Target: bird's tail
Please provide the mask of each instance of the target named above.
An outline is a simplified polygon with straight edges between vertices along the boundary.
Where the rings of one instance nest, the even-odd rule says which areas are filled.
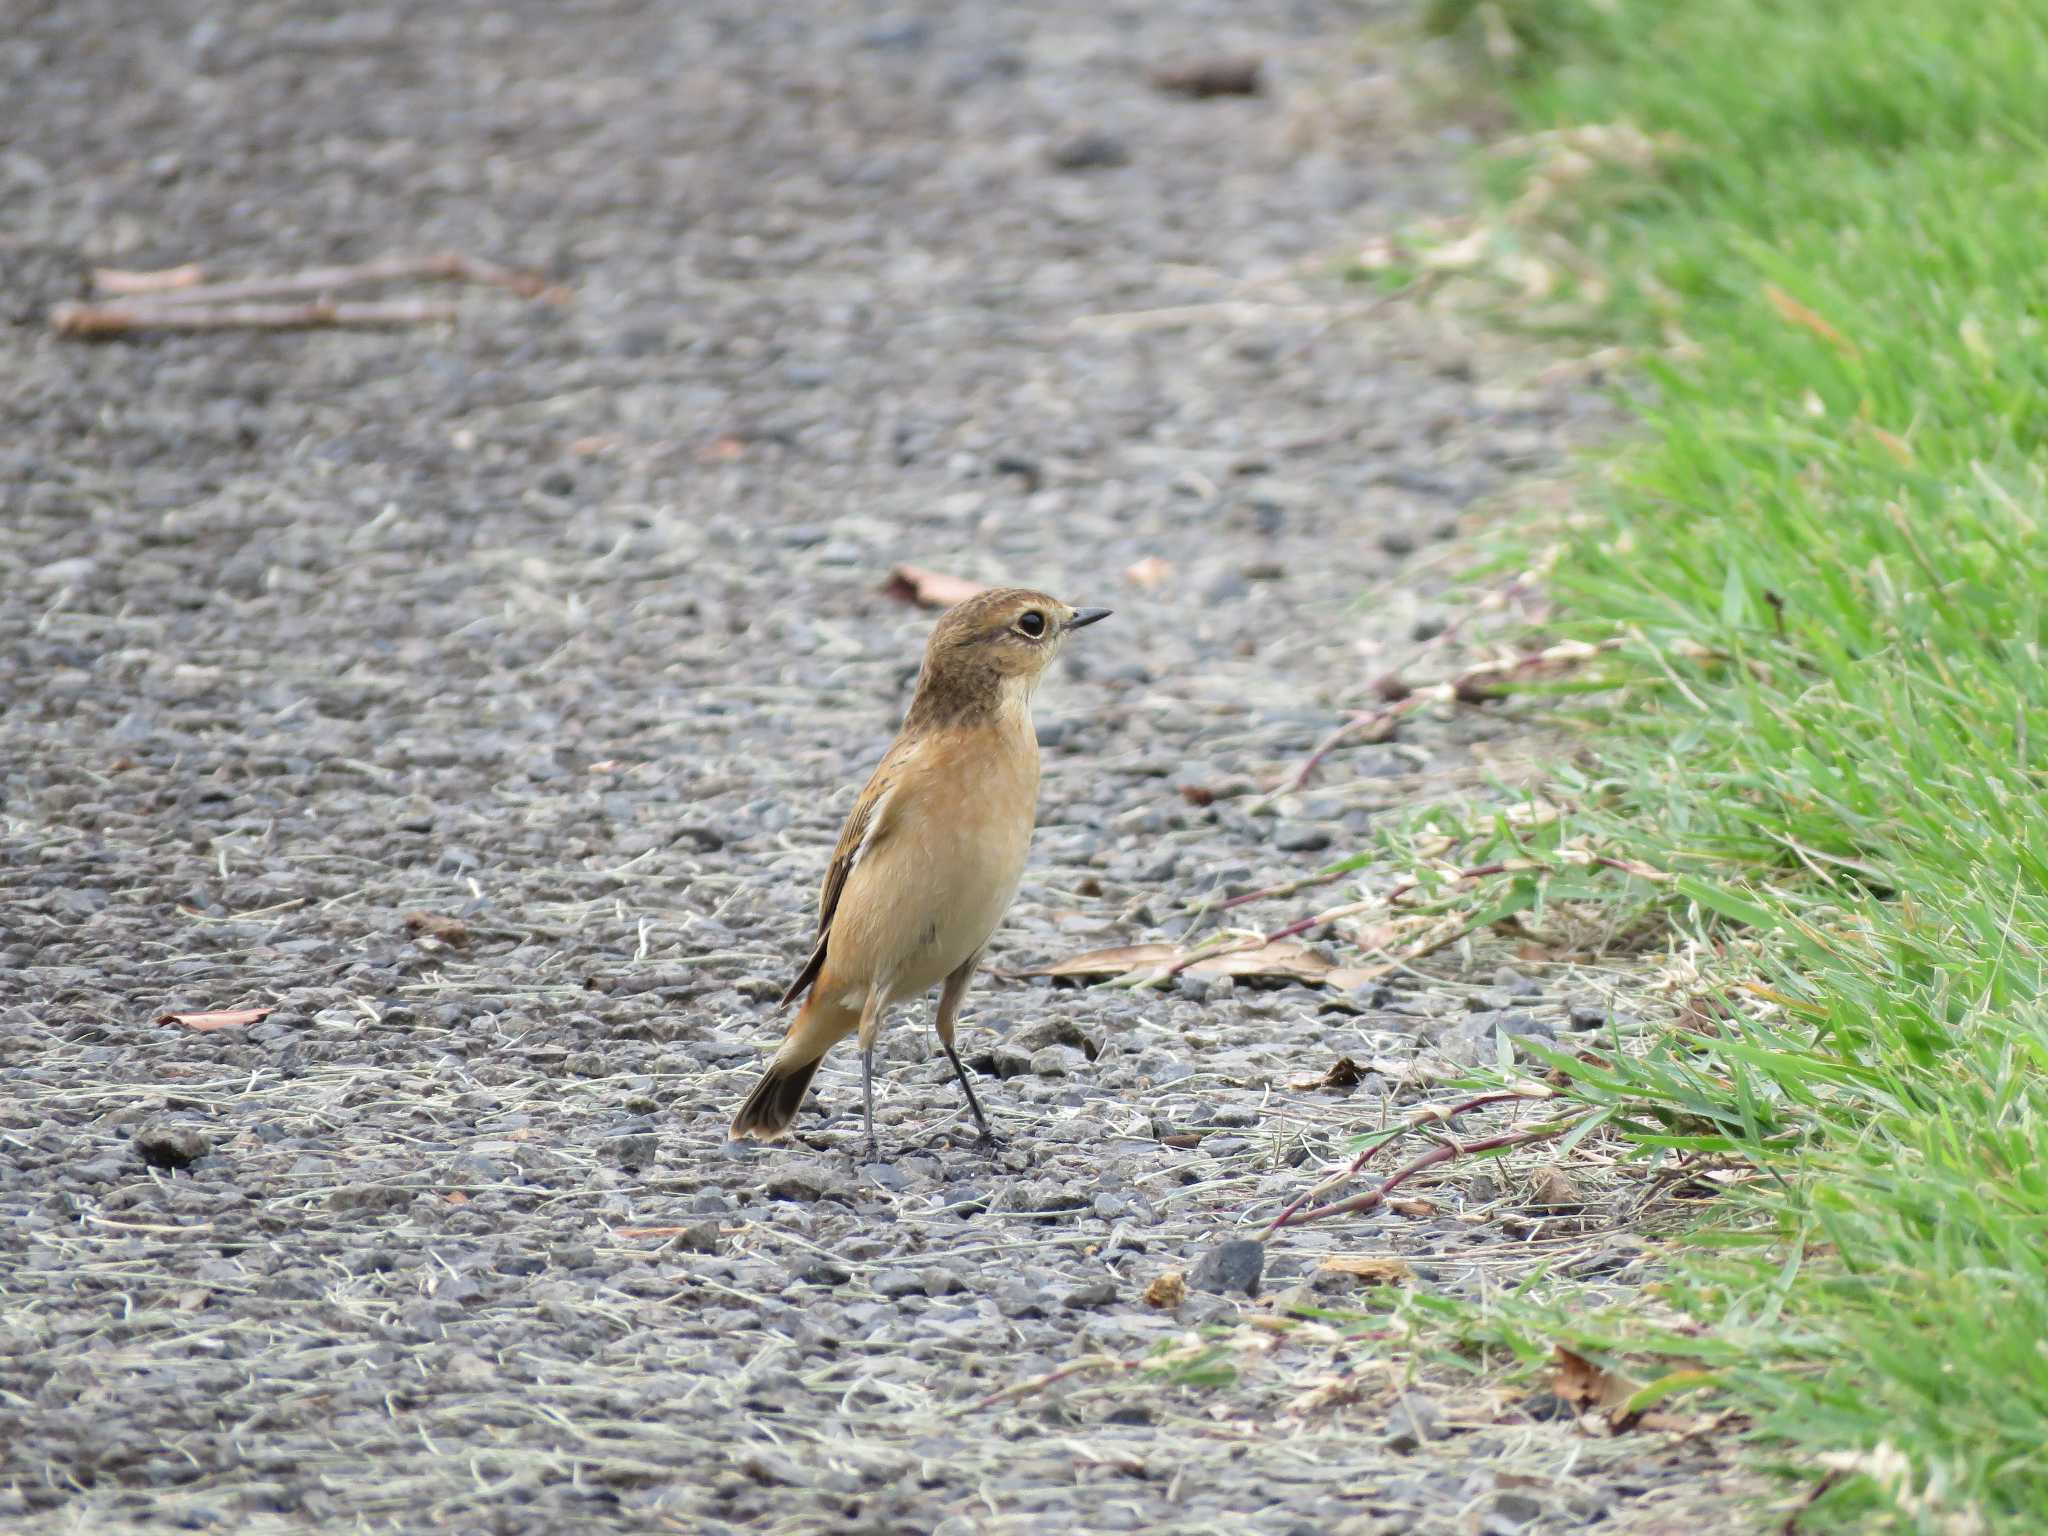
[[[730,1135],[736,1139],[755,1137],[764,1140],[778,1140],[788,1133],[822,1057],[817,1057],[797,1064],[783,1065],[778,1055],[769,1065],[731,1122]]]

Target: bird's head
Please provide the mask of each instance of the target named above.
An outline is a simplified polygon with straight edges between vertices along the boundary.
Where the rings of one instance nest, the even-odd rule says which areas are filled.
[[[934,713],[949,715],[984,709],[996,712],[1028,702],[1030,694],[1073,632],[1109,616],[1108,609],[1077,609],[1044,593],[1019,587],[982,592],[946,610],[928,641],[919,686],[919,703],[931,703]]]

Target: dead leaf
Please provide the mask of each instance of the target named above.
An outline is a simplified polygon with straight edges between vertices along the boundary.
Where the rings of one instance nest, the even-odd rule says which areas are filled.
[[[1277,941],[1254,949],[1222,950],[1183,968],[1197,975],[1319,983],[1334,969],[1331,964],[1305,945],[1292,941]],[[1111,978],[1174,966],[1187,958],[1188,952],[1175,945],[1155,943],[1102,949],[1018,974],[1059,978]]]
[[[883,588],[884,595],[920,606],[945,609],[990,589],[980,583],[911,565],[898,565],[893,567]]]
[[[579,437],[569,442],[567,452],[579,457],[596,457],[612,452],[621,446],[622,439],[614,434],[599,434]]]
[[[1179,1271],[1167,1271],[1154,1278],[1144,1293],[1144,1300],[1148,1305],[1161,1310],[1171,1310],[1178,1307],[1187,1295],[1184,1274]]]
[[[1607,1416],[1609,1427],[1617,1432],[1627,1428],[1634,1420],[1624,1412],[1626,1403],[1641,1389],[1642,1384],[1598,1365],[1581,1354],[1559,1344],[1554,1350],[1552,1391],[1559,1400],[1582,1412],[1597,1411]]]
[[[443,1202],[451,1205],[460,1206],[470,1203],[470,1198],[468,1194],[459,1190],[450,1192],[443,1196]]]
[[[1151,83],[1159,90],[1198,99],[1230,95],[1254,95],[1260,92],[1262,59],[1253,55],[1225,55],[1172,62],[1155,67],[1150,74]]]
[[[746,451],[745,441],[740,437],[730,434],[722,434],[697,452],[696,458],[699,463],[708,464],[731,462],[742,458]]]
[[[171,268],[143,271],[96,267],[91,275],[94,287],[103,294],[127,297],[142,296],[170,292],[199,285],[205,278],[204,267],[190,263]]]
[[[433,940],[454,947],[462,947],[468,943],[471,934],[461,919],[442,916],[421,911],[404,913],[403,921],[408,931],[417,937]]]
[[[1696,994],[1686,999],[1681,1007],[1677,1021],[1678,1029],[1709,1038],[1719,1038],[1724,1032],[1719,1021],[1728,1016],[1728,1009],[1720,1001],[1706,994]]]
[[[1362,1079],[1363,1074],[1357,1064],[1351,1057],[1345,1056],[1333,1063],[1322,1076],[1296,1080],[1288,1086],[1298,1091],[1337,1090],[1355,1087]]]
[[[1322,979],[1325,986],[1341,992],[1355,991],[1383,978],[1399,968],[1399,961],[1361,967],[1338,967],[1326,972]]]
[[[1433,1202],[1421,1199],[1397,1199],[1386,1201],[1387,1208],[1397,1213],[1411,1217],[1424,1218],[1436,1215],[1437,1209]]]
[[[1800,302],[1773,284],[1765,284],[1764,296],[1783,320],[1809,331],[1835,347],[1846,355],[1856,355],[1859,350],[1856,344],[1814,310]]]
[[[1305,1417],[1330,1408],[1352,1404],[1360,1400],[1364,1393],[1366,1382],[1356,1375],[1332,1374],[1319,1378],[1309,1389],[1300,1393],[1290,1401],[1286,1410],[1291,1416]]]
[[[1127,567],[1124,573],[1125,579],[1146,590],[1156,589],[1172,577],[1174,568],[1170,563],[1157,556],[1146,556]]]
[[[1914,461],[1913,453],[1909,444],[1898,436],[1881,428],[1873,426],[1867,428],[1873,437],[1895,460],[1902,467],[1911,467]]]
[[[1345,1056],[1340,1058],[1327,1070],[1321,1081],[1321,1086],[1332,1089],[1356,1087],[1362,1079],[1362,1074],[1353,1058]]]
[[[1584,1208],[1585,1199],[1576,1186],[1560,1167],[1553,1165],[1546,1165],[1536,1169],[1531,1178],[1530,1205],[1539,1209],[1558,1210],[1574,1210]]]
[[[1416,1278],[1411,1267],[1399,1258],[1359,1255],[1331,1255],[1324,1258],[1318,1266],[1318,1272],[1350,1276],[1368,1284],[1383,1285],[1408,1285]]]
[[[176,1024],[194,1031],[207,1032],[248,1026],[261,1021],[275,1011],[274,1006],[232,1010],[187,1012],[167,1012],[156,1019],[158,1024]]]
[[[1214,803],[1217,798],[1216,791],[1203,786],[1193,785],[1183,785],[1179,791],[1183,799],[1192,806],[1199,808],[1206,807]]]

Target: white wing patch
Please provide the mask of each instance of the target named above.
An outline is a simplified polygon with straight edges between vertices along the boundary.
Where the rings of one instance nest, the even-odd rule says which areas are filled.
[[[893,782],[876,800],[869,812],[861,840],[848,863],[847,870],[848,878],[858,868],[879,835],[890,803],[896,792],[896,786]]]

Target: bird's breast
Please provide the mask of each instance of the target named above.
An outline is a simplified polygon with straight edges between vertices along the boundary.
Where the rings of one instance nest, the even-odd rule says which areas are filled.
[[[1039,774],[1035,738],[1000,726],[940,735],[918,754],[915,770],[898,781],[891,829],[851,874],[834,923],[830,953],[838,981],[856,988],[884,980],[894,998],[921,994],[956,969],[984,945],[1014,897],[1026,859],[1034,823]]]

